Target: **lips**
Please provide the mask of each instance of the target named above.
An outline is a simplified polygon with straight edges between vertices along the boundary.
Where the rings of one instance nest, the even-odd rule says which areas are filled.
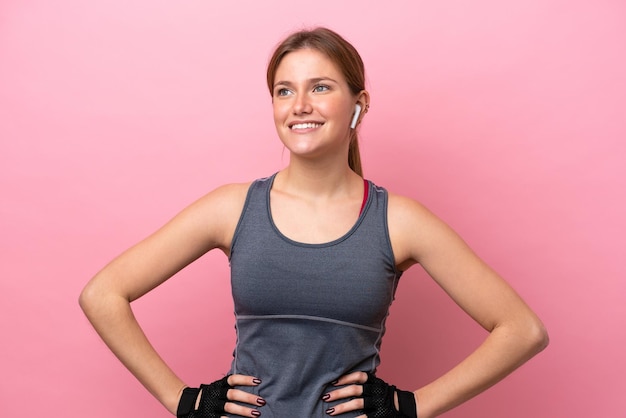
[[[298,123],[295,123],[290,125],[290,129],[293,130],[313,129],[316,128],[320,127],[324,124],[323,123],[313,122],[302,122]]]

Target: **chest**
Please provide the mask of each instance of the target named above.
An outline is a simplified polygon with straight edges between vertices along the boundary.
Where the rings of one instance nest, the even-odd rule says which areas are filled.
[[[231,247],[231,282],[236,314],[241,315],[294,315],[315,316],[374,327],[380,326],[393,299],[400,274],[396,269],[387,229],[385,195],[383,191],[373,194],[360,215],[360,202],[333,207],[334,211],[312,212],[300,208],[304,213],[302,217],[291,211],[295,206],[271,206],[267,185],[260,182],[251,190]],[[300,238],[299,231],[321,229],[324,233],[317,235],[319,242],[310,242]]]
[[[372,248],[362,245],[358,248],[342,245],[326,247],[301,247],[270,240],[265,240],[265,245],[252,245],[239,247],[231,259],[231,282],[236,312],[240,315],[297,315],[321,317],[373,327],[379,326],[386,316],[395,293],[397,278],[390,266]]]
[[[345,235],[355,224],[358,220],[363,202],[361,196],[337,200],[308,202],[302,199],[272,191],[269,207],[271,220],[280,233],[292,240],[303,243],[316,244],[331,242]]]

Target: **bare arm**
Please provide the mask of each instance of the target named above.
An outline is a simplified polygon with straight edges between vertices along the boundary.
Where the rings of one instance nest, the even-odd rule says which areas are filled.
[[[79,302],[86,315],[98,333],[111,350],[136,377],[170,412],[175,413],[179,397],[185,385],[166,364],[151,345],[133,315],[130,303],[156,287],[187,265],[211,249],[218,248],[228,252],[233,233],[244,203],[248,185],[230,185],[219,188],[192,204],[155,233],[117,257],[92,278],[82,291]]]
[[[406,198],[391,195],[389,205],[389,227],[396,260],[400,268],[405,269],[418,262],[456,303],[485,329],[489,332],[489,336],[477,349],[458,365],[439,378],[415,392],[418,404],[420,418],[434,417],[454,407],[476,395],[498,382],[547,346],[548,342],[547,332],[539,319],[512,288],[474,253],[453,230],[418,203]]]

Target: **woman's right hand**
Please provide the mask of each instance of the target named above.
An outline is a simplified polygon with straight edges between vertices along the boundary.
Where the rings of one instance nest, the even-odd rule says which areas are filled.
[[[202,385],[198,388],[185,388],[180,398],[177,410],[177,418],[221,418],[226,413],[247,417],[258,417],[262,414],[256,407],[261,407],[265,405],[265,400],[257,395],[234,388],[236,386],[256,386],[261,383],[260,379],[250,376],[236,374],[227,376],[208,385]],[[254,407],[243,406],[231,401],[248,404]]]

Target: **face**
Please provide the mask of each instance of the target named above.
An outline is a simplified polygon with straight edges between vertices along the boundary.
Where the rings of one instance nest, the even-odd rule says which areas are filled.
[[[358,98],[352,94],[342,73],[328,57],[317,50],[309,49],[301,49],[287,54],[282,60],[277,69],[273,89],[273,108],[275,125],[279,136],[287,148],[294,154],[306,156],[322,155],[326,153],[347,153],[350,137],[350,124]]]

